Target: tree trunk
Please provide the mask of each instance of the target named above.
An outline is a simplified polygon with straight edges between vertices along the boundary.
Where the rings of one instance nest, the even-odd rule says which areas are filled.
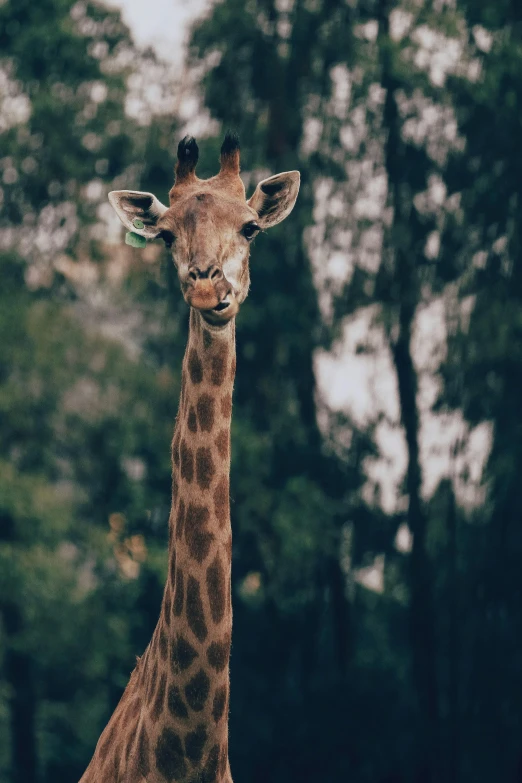
[[[391,346],[398,384],[401,419],[405,432],[408,454],[406,482],[408,501],[407,522],[414,539],[410,559],[410,627],[413,677],[419,711],[418,730],[419,768],[417,772],[418,783],[438,783],[440,779],[439,703],[436,670],[435,620],[431,566],[426,547],[427,519],[421,496],[421,470],[419,454],[419,419],[417,405],[417,377],[411,353],[411,332],[419,297],[416,263],[417,259],[413,238],[417,227],[410,190],[407,186],[404,147],[401,135],[401,123],[394,93],[399,86],[394,74],[389,43],[389,15],[392,8],[389,0],[381,0],[379,11],[379,55],[381,59],[381,84],[385,91],[385,101],[383,113],[383,129],[386,135],[384,146],[390,201],[393,208],[393,223],[391,231],[394,260],[393,284],[398,313],[398,336]]]

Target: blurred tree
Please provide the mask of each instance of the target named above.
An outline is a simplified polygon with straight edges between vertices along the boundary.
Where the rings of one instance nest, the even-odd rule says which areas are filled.
[[[486,501],[475,518],[474,563],[466,562],[466,604],[468,608],[462,655],[467,665],[461,695],[463,757],[461,774],[470,779],[520,780],[522,768],[521,652],[522,622],[520,603],[522,592],[520,561],[522,555],[521,514],[519,475],[522,467],[520,394],[521,372],[522,280],[520,183],[522,174],[518,144],[520,136],[522,88],[521,68],[521,8],[514,3],[458,3],[469,29],[468,49],[479,73],[476,79],[453,79],[452,86],[460,130],[466,142],[466,155],[453,158],[447,174],[449,196],[459,199],[459,220],[449,225],[444,241],[456,261],[459,296],[470,304],[467,316],[453,330],[444,380],[450,405],[460,405],[471,425],[489,424],[492,442],[485,475]]]

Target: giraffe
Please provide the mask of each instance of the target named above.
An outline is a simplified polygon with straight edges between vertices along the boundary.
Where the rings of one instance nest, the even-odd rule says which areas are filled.
[[[174,185],[169,192],[169,208],[152,194],[135,191],[113,191],[108,198],[125,227],[147,239],[160,238],[171,251],[184,298],[190,307],[188,340],[182,366],[181,394],[172,443],[172,503],[169,521],[168,573],[158,622],[148,647],[132,672],[127,688],[99,740],[92,759],[79,783],[215,783],[232,783],[228,753],[229,664],[232,624],[231,587],[232,536],[229,504],[230,430],[235,369],[235,318],[249,290],[249,244],[260,231],[281,222],[292,210],[299,191],[299,171],[285,172],[260,181],[248,202],[240,175],[239,140],[235,134],[227,133],[221,149],[219,174],[204,181],[195,175],[199,147],[191,136],[179,142]]]

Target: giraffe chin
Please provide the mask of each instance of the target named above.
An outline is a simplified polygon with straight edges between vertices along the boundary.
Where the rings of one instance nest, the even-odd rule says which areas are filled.
[[[236,298],[230,293],[225,299],[219,302],[217,306],[211,309],[201,309],[200,311],[203,318],[206,322],[214,326],[226,325],[229,321],[237,315],[239,309],[239,305]]]

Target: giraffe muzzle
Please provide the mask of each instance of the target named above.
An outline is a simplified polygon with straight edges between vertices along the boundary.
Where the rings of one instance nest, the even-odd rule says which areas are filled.
[[[186,293],[186,299],[189,305],[200,310],[209,310],[218,306],[222,298],[218,290],[218,286],[213,284],[210,279],[199,279],[190,285]]]
[[[200,279],[190,283],[185,295],[186,300],[189,305],[201,311],[207,321],[214,323],[224,323],[236,315],[239,309],[237,301],[232,289],[226,278],[223,277],[215,282],[208,278]]]

